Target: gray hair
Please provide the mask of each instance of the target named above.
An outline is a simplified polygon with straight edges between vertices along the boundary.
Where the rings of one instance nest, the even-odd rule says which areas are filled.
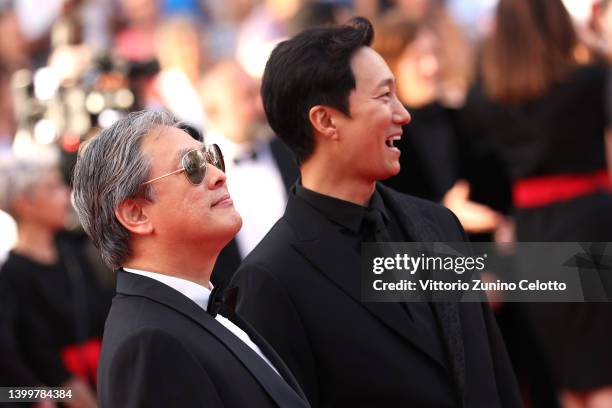
[[[172,116],[163,112],[140,111],[128,114],[125,118],[120,119],[111,126],[103,130],[80,149],[73,175],[73,184],[72,201],[82,226],[99,250],[103,261],[113,269],[118,269],[131,254],[128,231],[115,216],[115,209],[126,199],[140,195],[152,200],[152,186],[142,186],[149,174],[150,162],[141,152],[142,140],[153,131],[161,126],[180,127],[180,123]]]
[[[25,156],[5,155],[0,155],[0,210],[4,211],[17,220],[17,216],[13,210],[13,206],[14,202],[18,197],[30,194],[43,175],[52,169],[58,169],[59,161],[59,156],[57,151],[51,148],[36,147],[32,147]]]

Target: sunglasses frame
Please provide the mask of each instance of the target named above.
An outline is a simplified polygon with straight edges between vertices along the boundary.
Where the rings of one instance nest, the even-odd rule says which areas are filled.
[[[225,167],[223,155],[220,147],[216,144],[211,144],[209,145],[203,145],[201,148],[193,149],[185,153],[181,159],[181,168],[166,174],[157,177],[147,181],[142,184],[144,186],[169,176],[183,172],[184,172],[187,179],[192,185],[199,185],[204,181],[206,174],[207,164],[210,164],[225,172]],[[202,152],[204,155],[203,166],[199,167],[204,169],[201,181],[197,183],[193,182],[187,173],[187,169],[185,165],[186,156],[194,152]],[[216,150],[215,155],[217,152],[220,159],[220,167],[216,165],[212,157],[213,153],[211,153],[212,149]]]

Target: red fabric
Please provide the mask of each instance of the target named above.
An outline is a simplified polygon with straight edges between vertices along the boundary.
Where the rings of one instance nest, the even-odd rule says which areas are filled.
[[[519,180],[513,185],[513,200],[516,208],[530,208],[543,206],[572,199],[592,193],[601,190],[611,190],[611,185],[610,178],[607,170],[600,170],[592,173],[580,174],[566,174],[536,177]]]
[[[97,382],[97,369],[99,357],[101,350],[101,340],[97,338],[92,338],[81,344],[75,345],[68,345],[61,350],[61,356],[65,367],[70,373],[86,382],[96,384]]]

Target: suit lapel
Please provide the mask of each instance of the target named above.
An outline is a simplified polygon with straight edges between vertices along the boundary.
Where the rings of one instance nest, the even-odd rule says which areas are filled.
[[[320,214],[306,203],[292,195],[290,196],[285,216],[298,235],[298,242],[294,244],[295,249],[311,262],[315,268],[329,279],[339,288],[392,330],[409,341],[414,346],[441,366],[446,367],[442,358],[429,341],[424,337],[420,335],[399,303],[387,303],[361,302],[361,294],[360,257],[336,229]]]
[[[465,356],[458,306],[456,303],[446,302],[434,302],[432,305],[440,325],[443,341],[446,347],[449,356],[453,375],[454,375],[456,386],[461,400],[463,400],[465,388]]]
[[[440,326],[444,343],[450,358],[452,369],[461,398],[463,398],[465,383],[465,356],[458,304],[449,302],[437,302],[432,305]],[[437,242],[443,239],[425,219],[423,215],[414,204],[398,193],[378,183],[377,187],[385,203],[398,217],[400,221],[400,226],[404,231],[406,236],[410,237],[415,242]]]
[[[406,195],[401,195],[393,190],[378,183],[377,188],[382,197],[386,207],[395,214],[400,222],[400,227],[406,236],[410,237],[412,242],[433,242],[440,241],[441,237],[436,232],[430,223],[425,220],[424,215],[413,203],[406,199]]]
[[[253,342],[259,346],[262,351],[297,394],[305,400],[307,400],[307,398],[303,392],[296,379],[280,357],[268,343],[246,322],[237,314],[232,314],[231,321],[239,327],[246,333],[247,333]]]
[[[127,295],[144,297],[173,309],[189,318],[195,322],[226,346],[253,376],[280,407],[309,407],[308,403],[290,387],[288,383],[278,377],[276,373],[258,355],[236,336],[224,327],[196,304],[177,291],[161,283],[149,278],[132,274],[122,271],[117,271],[117,292]]]

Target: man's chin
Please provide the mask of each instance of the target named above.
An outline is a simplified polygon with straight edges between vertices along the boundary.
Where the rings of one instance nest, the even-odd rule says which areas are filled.
[[[383,181],[395,176],[400,173],[400,166],[398,162],[397,164],[393,165],[386,169],[386,171],[380,175],[377,179],[379,181]]]
[[[232,238],[234,238],[241,228],[243,223],[242,219],[240,215],[237,211],[234,211],[234,214],[232,215],[230,220],[228,221],[230,225],[228,226],[229,234]]]
[[[242,218],[238,215],[237,219],[232,220],[228,222],[223,230],[222,234],[220,234],[218,242],[222,242],[222,247],[224,247],[232,241],[236,236],[240,230],[242,226]]]

